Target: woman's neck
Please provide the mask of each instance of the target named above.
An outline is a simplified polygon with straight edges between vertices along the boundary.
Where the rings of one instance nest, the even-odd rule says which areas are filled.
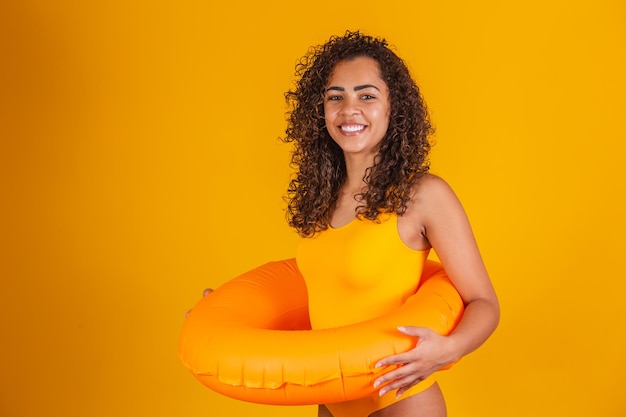
[[[345,157],[346,169],[346,178],[343,188],[342,186],[344,192],[353,194],[360,193],[366,185],[364,178],[367,170],[373,166],[374,162],[373,157],[369,158],[363,157]]]

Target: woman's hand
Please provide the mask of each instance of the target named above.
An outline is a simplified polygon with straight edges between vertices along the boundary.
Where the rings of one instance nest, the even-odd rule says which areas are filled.
[[[205,288],[207,289],[203,290],[202,296],[204,297],[213,292],[214,290],[211,288]],[[187,317],[190,313],[193,310],[191,309],[186,312],[185,317]]]
[[[380,396],[397,388],[396,397],[400,396],[407,390],[425,379],[436,371],[460,358],[452,339],[446,336],[442,336],[427,328],[411,326],[398,327],[399,332],[418,338],[417,346],[406,352],[390,356],[379,361],[375,367],[381,367],[391,365],[398,365],[397,368],[384,374],[374,382],[374,387],[383,386],[379,391]]]

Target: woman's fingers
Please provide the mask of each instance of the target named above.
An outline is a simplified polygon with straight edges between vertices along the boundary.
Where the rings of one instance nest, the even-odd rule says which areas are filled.
[[[214,290],[211,288],[207,288],[203,290],[202,295],[204,297],[213,292]],[[192,310],[193,309],[191,309],[187,311],[185,315],[185,318],[188,317],[188,316]]]

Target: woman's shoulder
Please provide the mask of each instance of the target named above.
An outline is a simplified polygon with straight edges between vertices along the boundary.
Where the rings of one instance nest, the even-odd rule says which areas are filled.
[[[416,211],[420,213],[420,216],[429,213],[441,213],[445,209],[452,208],[459,205],[460,203],[455,193],[450,185],[442,177],[428,173],[418,180],[414,187],[410,206],[408,211]]]
[[[414,196],[419,197],[434,196],[438,195],[442,196],[446,194],[453,193],[452,189],[448,183],[441,177],[435,174],[427,173],[418,180],[413,188]]]
[[[413,239],[424,239],[428,229],[436,219],[448,210],[450,199],[454,194],[446,181],[442,178],[436,175],[428,173],[419,178],[412,190],[412,196],[399,224],[400,228],[405,230],[404,235],[407,242],[409,242]],[[421,247],[421,244],[416,244],[411,247]]]

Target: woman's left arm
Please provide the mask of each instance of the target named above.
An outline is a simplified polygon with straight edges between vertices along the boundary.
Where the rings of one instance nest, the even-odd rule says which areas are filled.
[[[498,325],[500,312],[497,298],[477,246],[469,221],[461,204],[451,188],[440,177],[428,176],[420,184],[415,200],[416,206],[412,212],[419,213],[420,229],[437,254],[444,268],[465,303],[465,310],[459,323],[449,336],[442,336],[426,328],[410,326],[399,327],[399,331],[418,338],[417,346],[410,351],[385,358],[377,363],[378,367],[390,365],[403,365],[383,375],[374,382],[376,387],[384,385],[379,391],[379,395],[397,389],[398,396],[436,371],[475,350],[485,342]]]

